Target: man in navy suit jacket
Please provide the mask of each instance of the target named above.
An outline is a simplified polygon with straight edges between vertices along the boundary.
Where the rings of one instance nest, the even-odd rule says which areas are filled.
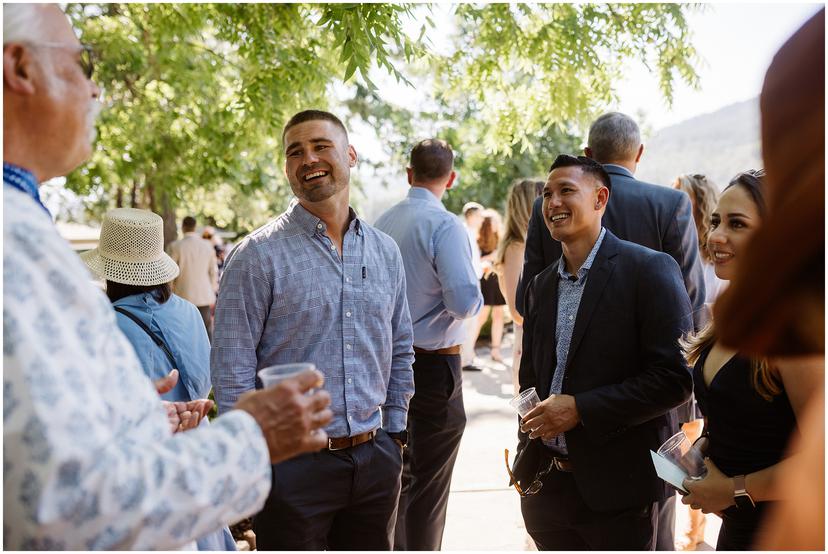
[[[675,426],[672,410],[688,399],[693,382],[677,340],[692,329],[692,311],[678,265],[670,256],[615,237],[600,224],[613,184],[602,166],[590,158],[561,155],[554,161],[543,194],[543,217],[548,231],[562,246],[563,255],[529,282],[525,299],[523,358],[519,374],[521,391],[534,386],[542,402],[524,417],[521,427],[519,453],[536,458],[533,466],[553,468],[541,478],[542,487],[537,494],[523,497],[521,504],[526,528],[540,549],[569,550],[652,550],[655,546],[660,503],[675,493],[656,476],[649,454],[671,435]]]
[[[637,124],[627,115],[612,111],[599,117],[590,127],[585,155],[603,164],[610,177],[613,191],[602,221],[603,226],[620,238],[671,255],[679,265],[693,311],[694,330],[700,329],[709,318],[704,304],[705,294],[703,271],[698,251],[697,233],[692,214],[692,205],[686,193],[667,187],[645,183],[633,177],[644,150]],[[517,287],[516,309],[525,316],[523,303],[526,287],[536,275],[561,257],[561,244],[552,238],[545,225],[541,210],[541,197],[535,201],[527,233],[523,272]],[[660,505],[662,525],[659,532],[657,550],[674,550],[675,497],[671,496]],[[676,410],[677,424],[697,419],[693,403],[689,402]]]
[[[603,164],[611,180],[613,192],[602,221],[603,226],[620,238],[671,255],[679,265],[694,312],[694,326],[697,330],[706,322],[707,316],[704,306],[705,295],[703,271],[698,251],[698,240],[692,214],[692,205],[686,193],[668,187],[645,183],[634,178],[634,174],[644,149],[637,124],[628,116],[614,111],[601,116],[591,125],[585,155]],[[539,273],[561,257],[561,244],[550,236],[541,213],[541,197],[534,204],[526,239],[524,268],[517,288],[516,309],[524,316],[523,300],[526,286]]]

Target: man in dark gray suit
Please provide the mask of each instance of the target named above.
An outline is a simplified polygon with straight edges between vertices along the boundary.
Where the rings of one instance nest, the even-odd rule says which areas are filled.
[[[693,325],[698,330],[706,321],[704,280],[690,198],[684,193],[668,187],[649,184],[635,179],[634,174],[644,150],[637,124],[626,114],[611,112],[599,117],[590,127],[585,155],[604,165],[612,184],[612,194],[602,219],[602,225],[619,238],[671,255],[679,265],[693,312]],[[534,204],[527,235],[523,271],[517,287],[516,308],[524,316],[524,297],[526,288],[535,276],[561,257],[561,244],[553,239],[547,229],[542,212],[542,198],[538,198]],[[673,529],[675,498],[671,498],[661,504],[657,550],[673,550]],[[677,413],[678,423],[695,419],[691,403],[680,408]]]

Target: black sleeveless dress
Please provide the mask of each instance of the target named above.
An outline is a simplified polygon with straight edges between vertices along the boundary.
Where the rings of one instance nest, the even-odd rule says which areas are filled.
[[[785,391],[768,401],[758,394],[753,385],[753,372],[749,359],[736,355],[719,370],[708,387],[703,378],[703,367],[709,353],[710,347],[702,353],[694,368],[694,391],[700,410],[707,418],[706,430],[709,435],[709,445],[707,454],[721,471],[728,476],[752,473],[778,463],[783,458],[796,427],[795,415]],[[723,512],[723,519],[716,550],[748,550],[752,548],[764,513],[772,502],[758,502],[756,509],[747,509],[731,506]]]

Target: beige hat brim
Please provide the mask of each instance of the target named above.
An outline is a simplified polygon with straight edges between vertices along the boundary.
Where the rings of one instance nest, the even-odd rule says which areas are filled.
[[[93,273],[101,279],[123,284],[139,286],[151,286],[163,284],[174,280],[180,273],[179,266],[164,252],[158,259],[150,261],[118,261],[106,258],[101,255],[98,248],[81,253],[80,257]]]

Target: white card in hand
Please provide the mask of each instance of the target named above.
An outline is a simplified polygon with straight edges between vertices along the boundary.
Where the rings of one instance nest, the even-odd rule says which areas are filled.
[[[683,481],[688,477],[687,473],[670,461],[664,458],[651,450],[651,455],[654,467],[657,473],[658,477],[672,485],[681,491],[687,493],[683,486]]]

